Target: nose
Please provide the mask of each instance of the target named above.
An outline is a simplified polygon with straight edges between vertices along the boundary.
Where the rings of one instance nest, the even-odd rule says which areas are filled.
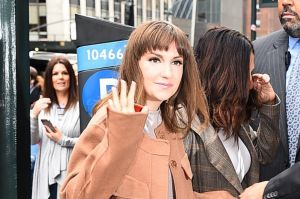
[[[59,79],[63,78],[63,74],[61,73],[58,74]]]
[[[293,3],[293,0],[282,0],[282,6],[289,6],[293,5],[294,1]]]
[[[161,73],[162,77],[167,78],[171,77],[172,73],[172,66],[169,64],[165,64],[162,69]]]

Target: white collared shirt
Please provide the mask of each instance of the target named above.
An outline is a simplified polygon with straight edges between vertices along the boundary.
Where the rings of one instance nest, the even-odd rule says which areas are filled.
[[[251,157],[249,151],[241,139],[238,136],[238,140],[236,142],[233,136],[227,139],[225,135],[223,130],[220,130],[218,134],[219,137],[222,142],[224,147],[225,147],[226,151],[229,156],[232,163],[239,179],[241,183],[242,182],[244,177],[247,173],[250,167],[251,163]]]

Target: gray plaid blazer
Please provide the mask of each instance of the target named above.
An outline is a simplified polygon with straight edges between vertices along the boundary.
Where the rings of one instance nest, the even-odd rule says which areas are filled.
[[[259,163],[265,164],[270,162],[275,155],[279,140],[279,115],[280,101],[278,97],[277,99],[279,103],[271,106],[265,105],[260,109],[260,125],[257,132],[253,131],[249,124],[242,125],[240,132],[240,137],[250,152],[251,158],[251,164],[248,172],[241,183],[238,178],[233,165],[224,147],[215,130],[211,125],[203,131],[199,131],[200,122],[198,118],[193,121],[191,130],[185,138],[184,140],[185,146],[190,162],[193,174],[193,179],[192,179],[194,191],[201,192],[221,190],[226,190],[236,197],[247,187],[259,181]]]

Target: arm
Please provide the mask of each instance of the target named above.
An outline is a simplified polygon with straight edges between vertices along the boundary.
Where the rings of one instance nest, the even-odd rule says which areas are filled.
[[[294,165],[271,179],[267,185],[264,192],[264,199],[270,198],[291,199],[300,198],[300,162],[299,162]]]
[[[260,163],[265,164],[271,162],[276,153],[277,147],[279,143],[279,127],[280,105],[280,100],[276,95],[276,101],[274,105],[269,105],[263,104],[259,111],[260,113],[260,120],[259,127],[257,131],[258,132],[254,132],[250,126],[250,132],[253,142],[254,145],[256,149]]]
[[[42,95],[41,98],[35,102],[34,106],[33,107],[30,111],[30,119],[31,125],[30,123],[31,133],[31,144],[37,144],[40,140],[39,132],[38,117],[41,111],[42,110],[48,107],[51,102],[50,98],[42,98]]]
[[[31,144],[37,144],[40,140],[39,133],[39,129],[38,118],[36,117],[32,114],[32,110],[30,110],[30,123],[31,139]]]
[[[253,84],[253,88],[257,93],[257,100],[263,104],[259,111],[260,113],[260,124],[256,135],[250,126],[250,135],[257,152],[258,158],[261,164],[266,164],[271,162],[276,153],[277,147],[279,143],[279,123],[280,99],[276,95],[270,83],[270,79],[269,75],[265,74],[253,74],[252,77]]]
[[[81,136],[72,153],[68,168],[68,175],[61,189],[61,198],[80,198],[82,199],[95,198],[96,195],[99,198],[109,198],[115,191],[120,184],[124,175],[125,175],[129,168],[131,163],[135,156],[139,142],[142,138],[144,125],[146,118],[146,114],[140,113],[126,114],[114,112],[108,109],[107,119],[102,121],[100,125],[91,124],[86,129]]]
[[[61,189],[61,198],[78,198],[82,199],[99,198],[108,198],[113,195],[117,188],[121,183],[124,176],[128,170],[135,156],[139,143],[144,135],[143,131],[148,110],[145,106],[140,113],[135,113],[134,104],[134,97],[136,85],[133,81],[127,96],[127,86],[125,81],[121,79],[121,90],[120,95],[115,87],[112,88],[112,100],[108,99],[109,108],[103,107],[97,112],[75,146],[68,167],[68,175]]]
[[[293,166],[274,177],[268,182],[268,181],[257,183],[247,188],[240,196],[241,199],[292,199],[299,198],[300,196],[300,161]]]
[[[63,147],[74,147],[74,145],[78,142],[79,138],[80,137],[76,137],[74,138],[68,137],[64,135],[62,137],[58,142],[58,144],[59,144]]]

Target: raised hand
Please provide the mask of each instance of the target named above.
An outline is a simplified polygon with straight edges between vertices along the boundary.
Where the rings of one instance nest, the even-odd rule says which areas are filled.
[[[135,112],[134,105],[134,99],[136,88],[136,84],[133,80],[132,82],[129,90],[127,95],[127,83],[123,80],[121,80],[121,84],[120,95],[115,87],[112,88],[112,99],[111,99],[108,101],[109,105],[110,106],[108,107],[117,112],[128,113],[133,113]],[[141,112],[147,112],[147,108],[148,107],[144,106]]]
[[[270,104],[274,102],[276,94],[275,93],[270,82],[270,78],[268,74],[253,74],[252,77],[253,85],[253,89],[257,91],[259,99],[262,103],[265,103]]]
[[[41,95],[39,100],[36,101],[33,107],[32,112],[33,116],[36,118],[40,113],[40,111],[48,107],[51,102],[50,98],[43,98],[42,95]]]

